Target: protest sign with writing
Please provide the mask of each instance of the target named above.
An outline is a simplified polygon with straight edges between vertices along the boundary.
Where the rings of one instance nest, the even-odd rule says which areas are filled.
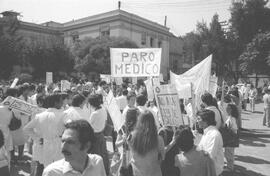
[[[183,119],[181,113],[177,91],[174,85],[162,85],[158,86],[155,86],[154,89],[156,100],[159,110],[161,116],[163,121],[163,125],[172,126],[177,126],[182,125],[184,124]]]
[[[136,49],[116,48],[112,48],[110,49],[111,61],[111,75],[114,77],[130,77],[159,76],[160,72],[161,54],[161,48],[150,48]]]
[[[100,78],[101,80],[106,82],[108,85],[111,81],[111,75],[105,74],[100,74]]]
[[[146,88],[148,99],[149,101],[153,101],[154,99],[153,84],[151,79],[153,78],[148,78],[148,79],[144,81]]]
[[[69,81],[65,80],[61,80],[61,91],[63,91],[70,90],[71,86],[71,83]]]
[[[46,72],[46,84],[48,85],[52,83],[53,83],[53,73],[51,72]]]
[[[31,115],[35,113],[38,113],[40,110],[37,106],[30,104],[22,100],[9,96],[2,102],[3,105],[8,106],[9,106],[9,108],[16,110],[27,115]]]

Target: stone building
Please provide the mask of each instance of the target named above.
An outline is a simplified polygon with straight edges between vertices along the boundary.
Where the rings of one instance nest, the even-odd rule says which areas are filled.
[[[173,64],[177,60],[181,59],[181,54],[182,48],[177,49],[176,47],[181,47],[181,39],[177,38],[170,32],[168,27],[164,26],[123,10],[118,9],[113,11],[108,12],[70,21],[65,23],[58,23],[52,21],[40,24],[37,24],[20,21],[20,26],[18,32],[21,35],[28,38],[29,42],[38,41],[46,41],[55,40],[62,42],[68,46],[72,46],[76,40],[80,40],[86,37],[90,37],[94,38],[107,36],[110,37],[125,37],[133,41],[141,48],[162,48],[161,71],[165,80],[169,79],[168,78],[170,67],[170,63]],[[3,17],[0,19],[0,23],[4,23],[13,18],[17,18],[18,13],[11,11],[2,12]],[[170,47],[174,48],[173,51]]]

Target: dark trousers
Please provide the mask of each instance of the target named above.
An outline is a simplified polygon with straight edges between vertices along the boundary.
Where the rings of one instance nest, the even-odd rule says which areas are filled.
[[[3,166],[5,167],[0,168],[0,175],[3,176],[10,176],[9,167],[7,166]]]

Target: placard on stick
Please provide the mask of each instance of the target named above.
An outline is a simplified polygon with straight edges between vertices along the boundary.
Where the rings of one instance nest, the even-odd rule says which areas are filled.
[[[46,72],[46,84],[48,85],[52,83],[53,83],[53,73],[51,72]]]
[[[154,89],[156,100],[159,110],[161,116],[163,121],[163,125],[166,126],[177,126],[177,127],[184,124],[184,123],[181,112],[180,107],[178,95],[176,89],[174,85],[162,85],[158,86],[155,86]]]

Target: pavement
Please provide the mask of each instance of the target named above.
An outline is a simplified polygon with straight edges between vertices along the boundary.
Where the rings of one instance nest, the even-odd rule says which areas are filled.
[[[226,176],[270,176],[270,128],[266,127],[262,125],[263,109],[263,103],[256,104],[256,110],[253,114],[249,111],[242,111],[242,122],[244,130],[241,131],[240,136],[240,144],[239,148],[236,148],[235,153],[235,173],[229,173],[225,172],[221,175]],[[19,163],[15,165],[12,165],[11,170],[11,176],[29,176],[30,170],[31,155],[25,153],[24,162]],[[110,140],[107,144],[109,150],[112,149]]]

